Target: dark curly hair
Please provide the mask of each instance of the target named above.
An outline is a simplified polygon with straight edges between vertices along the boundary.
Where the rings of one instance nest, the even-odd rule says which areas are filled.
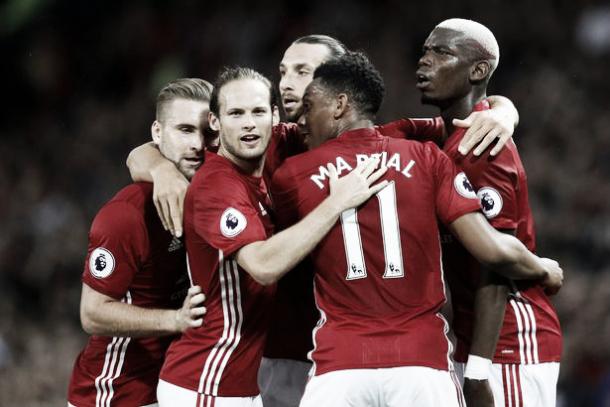
[[[369,60],[365,54],[361,52],[348,52],[340,58],[332,59],[320,65],[314,73],[314,80],[318,79],[322,86],[336,94],[341,93],[346,93],[356,109],[360,113],[374,118],[378,111],[383,100],[385,92],[385,86],[381,75]]]

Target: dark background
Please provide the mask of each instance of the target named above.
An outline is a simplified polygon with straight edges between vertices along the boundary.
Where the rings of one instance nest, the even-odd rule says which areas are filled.
[[[220,66],[238,64],[253,66],[277,80],[277,67],[285,48],[298,36],[315,33],[334,35],[351,48],[365,50],[385,77],[388,92],[379,121],[383,122],[404,116],[432,116],[435,110],[420,106],[413,72],[424,40],[435,24],[449,17],[472,18],[488,26],[496,35],[502,52],[489,92],[509,96],[520,111],[521,121],[515,137],[529,176],[531,204],[536,218],[540,254],[560,260],[566,272],[566,285],[555,301],[564,328],[565,344],[559,387],[559,406],[610,406],[610,397],[610,231],[610,96],[610,3],[587,1],[461,1],[379,1],[360,3],[338,0],[279,3],[263,0],[256,2],[148,1],[93,1],[9,0],[0,5],[1,86],[0,181],[0,406],[64,406],[68,378],[76,355],[86,340],[78,321],[80,282],[89,224],[99,207],[130,180],[124,163],[130,149],[148,140],[150,124],[154,118],[154,98],[161,85],[175,77],[192,76],[213,80]]]

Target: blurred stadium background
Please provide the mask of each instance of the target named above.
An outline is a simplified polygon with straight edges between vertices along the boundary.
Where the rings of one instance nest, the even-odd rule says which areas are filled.
[[[88,226],[99,207],[130,180],[124,163],[129,149],[149,139],[149,127],[154,115],[154,96],[161,85],[175,77],[194,76],[212,80],[222,65],[242,64],[251,66],[277,79],[277,66],[286,47],[298,36],[320,32],[338,37],[350,48],[365,50],[384,75],[388,91],[379,120],[383,122],[403,116],[432,116],[435,110],[421,106],[413,75],[422,43],[435,24],[449,17],[473,18],[494,30],[501,49],[501,59],[489,91],[511,97],[521,113],[521,121],[515,137],[529,175],[531,202],[536,219],[540,254],[561,260],[566,273],[566,285],[555,301],[564,328],[565,344],[559,388],[559,406],[610,406],[610,91],[610,3],[587,1],[434,1],[412,2],[393,0],[358,3],[345,0],[283,3],[262,0],[257,2],[149,1],[95,1],[7,0],[0,6],[3,94],[0,148],[0,406],[64,406],[68,378],[75,357],[86,338],[79,325],[80,274],[86,250]]]

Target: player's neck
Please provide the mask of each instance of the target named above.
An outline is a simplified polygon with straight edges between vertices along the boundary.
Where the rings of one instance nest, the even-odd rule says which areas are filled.
[[[246,174],[250,176],[258,177],[262,176],[265,160],[265,153],[260,158],[247,160],[237,157],[221,147],[219,148],[218,155],[219,155],[227,159],[242,170]]]
[[[366,128],[370,128],[374,127],[374,123],[368,119],[358,119],[354,120],[348,121],[343,121],[338,125],[337,130],[337,135],[343,134],[345,132],[358,129]]]
[[[453,100],[453,101],[445,106],[441,107],[441,116],[443,119],[448,134],[452,134],[455,129],[452,123],[452,119],[464,119],[472,112],[476,104],[478,103],[486,97],[485,91],[478,91],[474,90],[461,98]]]

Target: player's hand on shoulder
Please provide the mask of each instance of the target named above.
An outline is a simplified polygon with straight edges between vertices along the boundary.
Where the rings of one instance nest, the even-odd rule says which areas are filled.
[[[154,203],[165,230],[170,231],[175,237],[181,237],[183,228],[183,209],[185,196],[189,185],[188,181],[176,167],[173,163],[168,162],[166,165],[160,166],[151,172],[154,181],[153,196]]]
[[[542,283],[545,288],[545,292],[549,295],[554,295],[558,293],[562,286],[563,282],[563,271],[561,267],[557,261],[547,258],[541,258],[540,260],[542,267],[546,270],[547,274]]]
[[[476,146],[473,152],[474,156],[478,156],[489,147],[494,140],[498,141],[489,154],[494,156],[500,152],[508,141],[511,140],[515,127],[514,120],[494,111],[495,110],[491,109],[490,110],[478,111],[473,112],[463,120],[459,119],[453,119],[452,124],[457,127],[468,128],[459,146],[458,150],[462,155],[466,155]]]
[[[488,380],[478,380],[466,378],[464,380],[463,391],[467,407],[494,407],[494,400],[492,391]]]
[[[362,162],[348,174],[340,178],[334,165],[329,163],[327,167],[329,174],[330,197],[335,200],[340,212],[358,206],[363,203],[371,196],[387,186],[388,180],[373,184],[386,173],[388,167],[382,167],[378,168],[380,161],[377,157]]]
[[[203,304],[205,297],[200,286],[191,286],[188,291],[182,307],[176,311],[175,321],[176,325],[176,332],[183,332],[190,328],[200,327],[203,323],[203,317],[207,311]]]

